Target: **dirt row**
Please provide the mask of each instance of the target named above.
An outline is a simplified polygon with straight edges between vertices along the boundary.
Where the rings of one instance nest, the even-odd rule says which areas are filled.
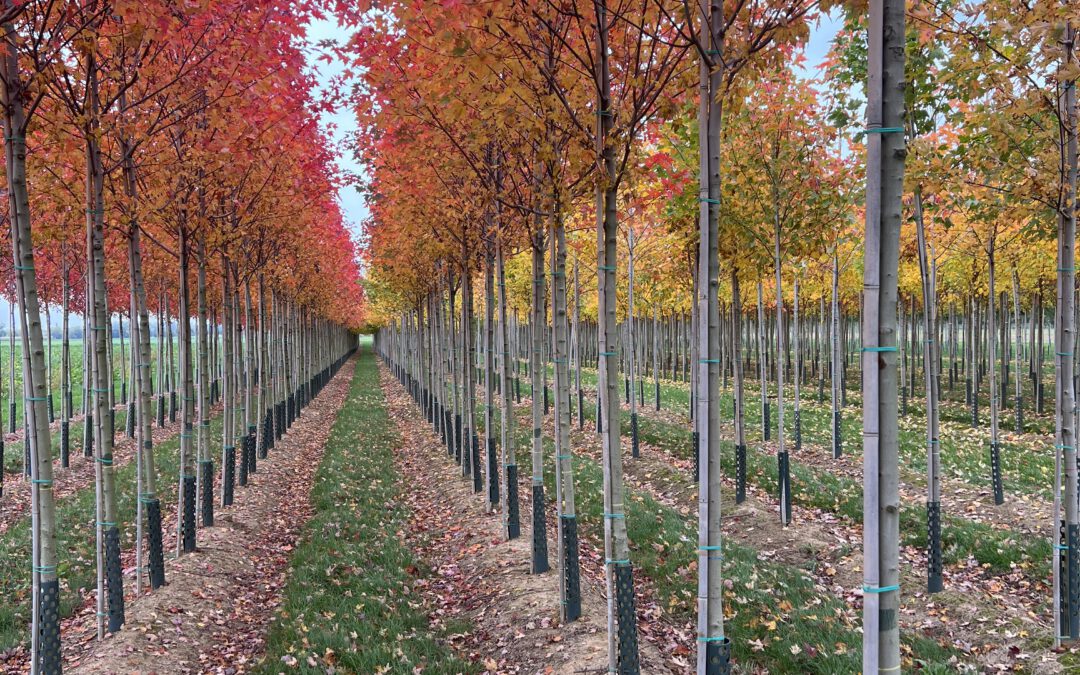
[[[159,675],[197,673],[241,673],[250,671],[265,649],[265,634],[286,582],[290,553],[296,545],[301,528],[311,515],[310,489],[333,423],[347,396],[354,370],[351,361],[326,385],[250,477],[247,487],[238,487],[234,505],[227,507],[215,506],[215,526],[199,529],[197,552],[174,557],[174,536],[166,536],[166,586],[136,598],[133,593],[134,550],[123,551],[126,589],[126,623],[122,631],[97,641],[94,593],[85,593],[83,607],[61,624],[65,673],[155,673]],[[163,503],[164,531],[176,533],[175,503]],[[29,660],[25,653],[4,663],[5,673],[26,672]]]

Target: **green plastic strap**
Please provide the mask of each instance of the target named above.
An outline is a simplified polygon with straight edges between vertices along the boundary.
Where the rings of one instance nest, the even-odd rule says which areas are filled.
[[[1059,272],[1070,272],[1075,273],[1076,269],[1075,267],[1066,268],[1058,267],[1057,270]]]
[[[556,455],[556,460],[568,459],[572,458],[572,455],[568,454],[559,454],[561,455]]]
[[[102,464],[107,465],[112,465],[113,463],[113,459],[109,458],[104,458],[98,457],[94,460]]]
[[[716,205],[720,205],[721,201],[717,199],[709,198],[704,198],[698,197],[698,201],[702,203],[706,203]]]
[[[105,527],[114,527],[118,524],[116,522],[106,521],[99,521],[96,523],[100,526]]]
[[[1069,546],[1065,545],[1056,544],[1052,547],[1056,550],[1069,550]]]
[[[24,397],[24,401],[35,402],[44,402],[48,401],[48,397]]]
[[[719,364],[721,361],[718,359],[699,359],[699,363],[710,364]]]
[[[603,513],[603,517],[607,519],[625,519],[625,514],[617,514]]]
[[[1075,448],[1073,446],[1065,445],[1055,445],[1055,448],[1059,449],[1072,450]]]
[[[860,350],[863,352],[897,352],[897,347],[893,346],[893,347],[884,346],[886,347],[865,347]]]
[[[720,545],[717,545],[713,546],[707,546],[699,547],[698,551],[714,551],[721,550],[721,546]]]
[[[45,486],[47,487],[53,485],[53,480],[49,479],[33,479],[32,482],[34,484]]]
[[[878,128],[870,128],[864,129],[864,133],[870,134],[873,133],[883,134],[888,133],[903,133],[904,129],[901,127],[880,127]]]
[[[605,564],[626,565],[630,565],[630,559],[619,559],[615,560],[611,559],[606,559]]]
[[[560,517],[562,518],[567,519],[576,519],[576,514],[564,514]]]
[[[183,432],[178,435],[182,438],[192,438],[194,434],[190,433]]]
[[[1074,354],[1071,352],[1062,352],[1058,351],[1060,352],[1056,352],[1056,355],[1061,356],[1071,356]]]
[[[602,356],[615,356],[617,352],[612,351],[610,352],[606,351],[604,352],[600,352],[601,357]]]
[[[235,446],[233,445],[226,445],[225,447],[224,445],[224,450],[231,450],[229,449],[235,450]]]
[[[716,50],[709,50],[705,52],[708,55],[720,55],[720,51]]]
[[[899,585],[895,585],[880,587],[872,587],[864,585],[863,590],[864,593],[878,594],[883,593],[894,591],[899,591]]]
[[[37,573],[51,573],[57,571],[57,565],[36,565],[32,567],[33,571]]]
[[[603,116],[611,117],[613,113],[609,110],[603,109],[597,111],[598,115]]]
[[[20,265],[16,265],[15,264],[14,269],[21,271],[34,271],[35,267],[33,265],[27,266]]]
[[[212,464],[212,460],[208,460],[204,459],[205,460],[199,460],[198,464]]]
[[[512,467],[516,467],[518,465],[515,463],[511,463],[513,464],[503,464],[503,467],[506,468]]]
[[[710,642],[723,641],[727,638],[723,636],[713,636],[711,637],[698,637],[697,640],[699,642]]]
[[[599,268],[598,269],[606,271],[615,271],[616,267],[614,266],[602,265],[597,267]]]

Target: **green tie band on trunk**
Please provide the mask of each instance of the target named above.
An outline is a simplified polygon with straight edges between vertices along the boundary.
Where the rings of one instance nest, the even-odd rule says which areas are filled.
[[[110,466],[113,464],[113,460],[110,458],[102,458],[98,457],[100,458],[95,458],[96,461],[104,465]]]
[[[35,267],[33,265],[27,266],[20,265],[16,265],[13,267],[17,270],[22,271],[34,271]]]
[[[892,346],[893,347],[885,346],[883,347],[864,347],[860,350],[863,352],[896,352],[898,347]]]
[[[39,573],[46,574],[55,572],[57,568],[57,565],[37,565],[33,567],[33,571]]]
[[[33,484],[40,485],[44,487],[49,487],[53,484],[53,480],[49,479],[33,479],[32,482]]]
[[[604,513],[604,518],[609,519],[625,519],[625,514],[616,514]]]
[[[722,641],[726,639],[724,636],[715,636],[711,637],[698,637],[697,640],[699,642],[707,642]]]
[[[904,129],[901,127],[880,127],[878,128],[868,128],[864,130],[864,133],[870,134],[875,133],[881,134],[890,133],[903,133]]]
[[[702,203],[706,203],[716,205],[720,205],[721,201],[717,199],[709,198],[700,198],[699,196],[698,201]]]
[[[863,592],[866,593],[877,594],[884,593],[894,591],[899,591],[899,585],[895,585],[880,587],[874,587],[863,585]]]

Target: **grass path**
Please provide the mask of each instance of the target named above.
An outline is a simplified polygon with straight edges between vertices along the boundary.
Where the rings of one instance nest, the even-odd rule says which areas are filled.
[[[407,524],[408,513],[399,502],[401,486],[395,471],[393,454],[401,442],[380,388],[376,360],[369,347],[364,347],[357,361],[349,395],[332,428],[311,496],[314,512],[293,555],[283,602],[269,633],[267,657],[256,671],[269,674],[280,672],[282,665],[292,666],[288,672],[326,673],[329,664],[339,672],[370,673],[406,673],[422,662],[426,674],[474,672],[472,666],[459,660],[429,631],[428,618],[409,590],[415,578],[408,573],[419,564],[399,533]]]

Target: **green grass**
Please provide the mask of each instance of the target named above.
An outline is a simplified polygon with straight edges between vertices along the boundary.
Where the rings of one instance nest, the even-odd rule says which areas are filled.
[[[409,673],[419,665],[425,673],[473,673],[479,669],[457,658],[431,631],[423,607],[418,606],[410,589],[415,579],[407,570],[419,570],[421,564],[397,534],[407,526],[407,512],[398,503],[399,488],[392,455],[401,443],[394,424],[388,416],[374,357],[367,347],[358,360],[349,395],[332,428],[311,494],[315,511],[292,558],[284,600],[269,632],[267,656],[256,669],[261,673],[278,673],[284,663],[294,663],[300,672],[324,673],[332,660],[338,672],[369,673]]]
[[[83,603],[82,593],[96,585],[94,509],[95,488],[92,482],[87,487],[59,501],[57,507],[57,532],[58,570],[61,581],[61,616],[68,616]],[[0,536],[0,568],[6,571],[0,578],[0,652],[26,640],[30,615],[30,519],[27,515]],[[158,473],[157,491],[163,510],[167,512],[174,508],[179,467],[179,435],[174,436],[155,446],[155,467]],[[136,501],[136,462],[132,461],[115,471],[122,547],[134,546]],[[211,448],[221,433],[221,418],[218,414],[211,422]],[[175,532],[164,532],[164,544],[167,552],[173,550]]]
[[[755,549],[724,540],[724,578],[732,580],[732,588],[725,590],[725,633],[732,641],[733,656],[741,665],[766,667],[769,671],[831,674],[858,671],[861,663],[859,617],[845,606],[843,600],[817,590],[810,570],[759,560]],[[690,621],[696,611],[696,572],[688,563],[697,559],[697,522],[658,502],[645,491],[625,489],[626,520],[635,572],[648,578],[660,607],[678,621]],[[584,536],[599,544],[603,541],[602,472],[596,461],[576,455],[574,463],[577,517]],[[903,639],[907,652],[918,656],[924,669],[946,663],[957,653],[928,638],[905,631]],[[554,495],[553,445],[551,439],[544,438],[546,494]],[[528,440],[525,425],[517,424],[515,438],[519,448]]]

